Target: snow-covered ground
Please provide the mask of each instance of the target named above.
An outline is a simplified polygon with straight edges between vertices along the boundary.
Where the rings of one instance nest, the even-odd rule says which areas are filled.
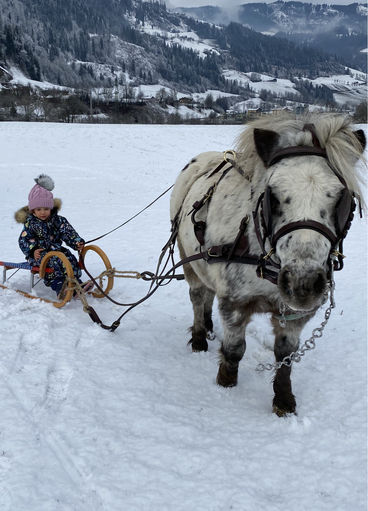
[[[113,335],[92,323],[77,300],[59,310],[37,300],[29,300],[9,290],[0,290],[0,397],[0,511],[282,511],[367,511],[367,221],[356,218],[345,242],[345,269],[336,276],[336,306],[323,337],[293,370],[293,383],[298,405],[298,415],[280,419],[271,413],[272,374],[255,372],[256,363],[273,360],[271,332],[267,316],[257,315],[248,328],[246,354],[240,366],[238,387],[227,390],[216,385],[217,357],[221,329],[217,312],[214,318],[217,339],[209,344],[209,352],[193,354],[187,344],[192,317],[186,282],[173,282],[126,316],[119,329]],[[201,151],[231,149],[241,126],[163,126],[0,123],[1,227],[0,260],[23,260],[17,241],[20,229],[12,217],[15,210],[27,203],[27,195],[37,174],[46,172],[56,180],[54,195],[63,199],[62,212],[87,240],[98,236],[130,217],[166,189],[189,159]],[[156,260],[169,235],[169,196],[163,198],[134,221],[98,242],[119,270],[154,271]],[[144,294],[148,285],[142,281],[118,279],[110,295],[119,301],[133,301]],[[122,311],[118,306],[92,298],[91,302],[105,322],[110,324]],[[12,287],[28,287],[28,273],[20,271],[11,279]],[[304,329],[303,340],[322,319],[322,312]],[[99,274],[99,262],[92,257],[86,261]],[[36,288],[38,295],[49,295],[41,283]]]
[[[367,75],[358,71],[351,69],[352,76],[350,75],[335,75],[328,77],[319,77],[313,80],[309,80],[315,85],[326,85],[333,93],[334,99],[338,105],[344,105],[348,104],[352,105],[356,105],[367,100]]]
[[[28,86],[39,89],[44,90],[50,89],[65,90],[69,88],[61,86],[45,81],[39,81],[33,80],[25,76],[21,70],[14,66],[9,67],[9,71],[13,78],[9,83],[16,85]]]
[[[237,95],[236,94],[228,93],[223,91],[211,89],[208,89],[206,92],[202,93],[192,93],[191,95],[195,101],[204,102],[208,94],[210,94],[214,100],[225,97],[237,97]]]
[[[164,38],[168,46],[177,45],[187,49],[190,49],[197,53],[201,58],[205,58],[210,53],[220,54],[213,41],[200,38],[196,32],[192,31],[188,31],[188,27],[183,24],[173,27],[172,30],[164,30],[161,28],[153,26],[149,23],[145,23],[139,26],[139,30],[148,34]]]
[[[340,105],[350,104],[351,105],[356,105],[366,100],[367,94],[367,75],[354,69],[350,69],[351,74],[327,76],[325,77],[319,77],[313,80],[308,80],[316,86],[324,85],[333,91],[335,101]],[[293,82],[286,79],[274,78],[273,76],[257,73],[245,73],[228,69],[223,72],[224,79],[231,81],[236,81],[243,86],[247,86],[258,96],[262,90],[266,90],[275,94],[280,97],[292,93],[298,96],[299,94]],[[253,82],[251,80],[252,75],[256,75],[259,81]],[[310,105],[311,112],[314,105]]]

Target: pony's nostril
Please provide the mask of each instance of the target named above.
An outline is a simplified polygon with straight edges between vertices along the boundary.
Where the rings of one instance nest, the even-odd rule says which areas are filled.
[[[290,286],[288,286],[284,288],[284,290],[286,294],[286,295],[291,296],[292,296],[292,291]]]
[[[321,294],[324,290],[326,285],[326,277],[324,272],[322,271],[320,271],[318,272],[313,285],[314,292],[317,294]]]
[[[291,273],[289,270],[285,270],[280,273],[280,285],[284,292],[287,296],[291,296],[292,294],[291,281]]]
[[[319,298],[325,290],[327,281],[326,272],[322,269],[309,269],[304,268],[302,273],[294,272],[287,267],[284,267],[279,274],[279,287],[286,300],[296,300],[299,306],[305,305],[311,300]]]

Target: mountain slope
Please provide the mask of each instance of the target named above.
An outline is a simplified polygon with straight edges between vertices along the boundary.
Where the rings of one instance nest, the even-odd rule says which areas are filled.
[[[276,1],[272,3],[247,3],[231,9],[214,7],[178,8],[178,11],[207,22],[227,24],[231,21],[235,21],[257,31],[286,38],[293,42],[313,47],[340,56],[351,66],[362,70],[366,69],[366,55],[360,52],[366,48],[367,42],[367,7],[362,4],[355,3],[348,5],[316,5],[308,3]]]
[[[167,10],[165,5],[157,2],[149,3],[138,0],[108,0],[102,3],[98,0],[50,0],[45,7],[44,0],[0,0],[0,64],[14,64],[30,77],[37,80],[45,80],[67,86],[82,87],[101,86],[110,87],[115,84],[139,84],[160,83],[190,91],[203,91],[209,88],[227,88],[221,70],[231,68],[240,71],[255,71],[274,74],[276,68],[280,77],[299,75],[315,78],[321,73],[340,73],[344,71],[343,62],[337,58],[311,49],[304,49],[288,41],[268,37],[234,23],[225,28],[197,22],[193,19]]]

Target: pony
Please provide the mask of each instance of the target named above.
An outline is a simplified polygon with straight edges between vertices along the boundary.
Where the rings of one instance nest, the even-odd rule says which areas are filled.
[[[354,166],[362,156],[366,143],[364,131],[354,131],[349,118],[342,115],[320,114],[308,117],[269,115],[249,123],[237,139],[234,151],[201,153],[190,161],[180,173],[174,185],[170,201],[172,231],[177,241],[194,314],[190,343],[193,352],[208,351],[207,338],[213,334],[212,305],[216,294],[223,328],[223,337],[219,351],[219,365],[216,382],[225,388],[237,385],[238,367],[246,348],[245,329],[254,313],[270,313],[273,328],[275,364],[273,410],[279,417],[296,412],[296,402],[291,383],[291,363],[282,363],[299,348],[300,331],[326,300],[333,284],[333,271],[343,268],[342,242],[350,226],[355,205],[361,195],[361,182]]]

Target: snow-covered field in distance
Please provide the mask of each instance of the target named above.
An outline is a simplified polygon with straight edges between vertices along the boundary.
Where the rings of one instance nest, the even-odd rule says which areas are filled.
[[[273,361],[271,330],[266,315],[255,316],[247,331],[247,351],[240,365],[238,386],[228,390],[215,385],[221,328],[217,312],[214,317],[217,339],[210,343],[208,353],[192,353],[187,344],[192,317],[186,282],[173,282],[129,314],[114,335],[101,329],[83,312],[80,302],[73,301],[60,311],[37,300],[29,300],[11,291],[0,290],[0,390],[2,409],[0,416],[0,511],[230,511],[337,511],[366,511],[367,505],[367,221],[356,218],[345,242],[345,269],[336,275],[336,306],[323,337],[293,370],[293,382],[299,414],[282,420],[271,413],[272,374],[255,372],[256,363]],[[133,215],[174,182],[177,174],[191,158],[201,151],[230,149],[242,126],[161,126],[16,123],[0,123],[1,226],[0,260],[23,260],[17,241],[21,228],[13,219],[14,211],[27,203],[27,195],[37,174],[46,172],[56,181],[54,195],[63,199],[62,212],[87,240],[102,234]],[[97,243],[105,250],[117,270],[154,271],[156,260],[169,235],[169,199],[167,195],[136,220]],[[116,300],[131,301],[143,295],[148,285],[142,281],[119,279],[111,293]],[[105,300],[90,300],[104,321],[110,324],[122,311]],[[12,286],[27,288],[28,274],[21,270],[11,279]],[[324,316],[322,311],[304,328],[303,341]],[[100,271],[97,259],[87,261],[93,270]],[[49,293],[40,284],[36,289],[40,296]]]

